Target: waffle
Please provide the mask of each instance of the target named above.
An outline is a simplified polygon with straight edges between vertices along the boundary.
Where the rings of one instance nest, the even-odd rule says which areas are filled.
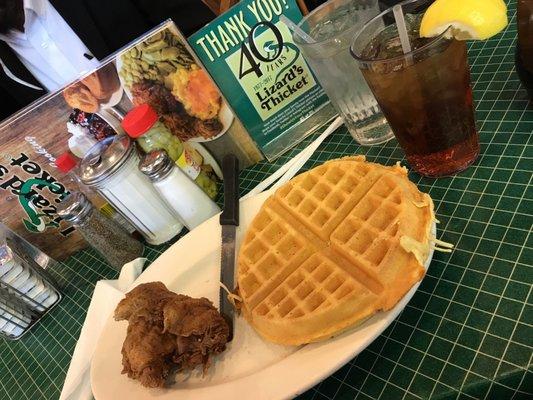
[[[430,248],[430,229],[434,219],[432,199],[408,180],[406,169],[399,166],[387,167],[365,161],[364,157],[350,157],[330,161],[296,177],[281,187],[267,199],[249,227],[241,246],[238,258],[238,290],[243,302],[242,311],[247,320],[265,339],[279,344],[296,345],[322,340],[333,336],[364,320],[379,311],[391,309],[424,274],[423,264],[428,256]]]

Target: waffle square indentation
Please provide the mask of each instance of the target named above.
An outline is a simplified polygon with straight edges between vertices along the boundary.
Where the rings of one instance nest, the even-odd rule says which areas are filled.
[[[282,242],[276,247],[276,249],[281,257],[286,260],[289,259],[297,253],[302,246],[299,242],[294,239],[294,238],[290,236],[285,238],[284,238]]]
[[[301,184],[302,187],[305,191],[310,192],[317,183],[318,182],[317,178],[316,178],[311,175],[307,175],[304,179]]]
[[[297,207],[301,203],[304,198],[304,196],[299,190],[295,189],[290,191],[286,198],[287,199],[287,203],[292,207]]]
[[[391,209],[390,207],[381,207],[380,212],[376,212],[370,217],[369,222],[375,228],[380,231],[384,230],[394,221],[398,214],[395,209]]]
[[[320,227],[322,227],[329,221],[331,217],[331,213],[326,211],[321,208],[317,208],[314,212],[312,216],[312,220],[314,224]]]
[[[324,296],[318,292],[314,292],[313,294],[309,296],[306,302],[307,309],[311,312],[315,310],[323,304],[325,300]]]
[[[312,193],[316,199],[317,198],[320,202],[321,201],[327,196],[330,191],[331,190],[329,186],[323,183],[319,183],[313,188]]]
[[[279,270],[280,266],[277,257],[270,253],[260,261],[257,265],[257,269],[260,274],[265,280],[269,279]]]
[[[279,223],[275,222],[272,222],[264,231],[264,235],[263,235],[268,241],[271,245],[275,245],[285,236],[286,232],[284,228]]]
[[[336,167],[335,167],[328,170],[325,176],[326,180],[333,184],[337,184],[344,175],[344,173],[340,168]]]
[[[315,202],[308,198],[305,198],[303,202],[301,203],[299,207],[299,211],[304,215],[308,217],[314,212],[317,206]]]
[[[245,248],[243,253],[246,258],[252,263],[255,263],[259,261],[268,251],[268,250],[265,245],[260,242],[256,240],[252,242]]]
[[[303,300],[313,291],[313,287],[309,282],[305,281],[303,281],[298,287],[296,290],[296,295],[302,300]]]

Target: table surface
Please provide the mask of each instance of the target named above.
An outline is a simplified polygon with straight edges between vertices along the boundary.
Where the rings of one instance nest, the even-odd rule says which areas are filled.
[[[516,9],[514,0],[510,4],[511,23],[505,32],[488,41],[469,43],[469,53],[481,146],[481,155],[475,164],[466,171],[453,177],[434,180],[410,173],[410,178],[434,199],[441,240],[457,244],[452,254],[437,253],[420,287],[404,311],[368,348],[338,371],[302,395],[300,399],[404,399],[427,398],[452,399],[524,399],[533,397],[532,360],[532,288],[533,243],[531,237],[533,198],[531,175],[533,168],[533,107],[514,70],[516,31],[514,18]],[[12,342],[0,339],[0,399],[57,399],[59,395],[96,281],[118,276],[93,250],[85,250],[71,257],[52,271],[63,288],[64,300],[20,341]],[[303,169],[308,169],[329,159],[352,154],[365,154],[370,161],[390,165],[403,158],[403,153],[394,140],[377,147],[359,147],[344,128],[340,128],[320,147]],[[241,173],[241,189],[244,194],[273,172],[313,139],[309,138],[274,163],[260,163]],[[152,261],[169,246],[146,248],[145,256]]]

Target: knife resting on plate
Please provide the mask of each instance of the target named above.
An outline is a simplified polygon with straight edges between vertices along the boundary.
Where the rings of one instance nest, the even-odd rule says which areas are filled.
[[[235,259],[235,251],[236,229],[239,224],[239,176],[238,159],[234,154],[229,154],[224,157],[222,164],[224,191],[224,207],[220,217],[220,224],[222,229],[221,262],[221,282],[229,291],[233,291],[235,287],[234,277]],[[220,297],[220,313],[226,320],[230,328],[230,336],[229,340],[232,340],[234,327],[234,305],[229,300],[227,291],[221,286],[219,295]]]

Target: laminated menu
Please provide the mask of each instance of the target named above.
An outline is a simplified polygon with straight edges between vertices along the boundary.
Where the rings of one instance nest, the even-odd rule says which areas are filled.
[[[294,0],[243,0],[190,37],[189,42],[223,92],[227,100],[263,153],[270,161],[322,126],[335,116],[335,112],[322,88],[318,83],[300,51],[293,41],[291,32],[280,19],[281,14],[297,23],[303,18]]]
[[[242,166],[250,165],[262,159],[262,155],[240,121],[233,113],[220,91],[189,47],[186,40],[171,20],[167,21],[102,62],[99,68],[55,93],[51,93],[4,121],[0,125],[0,221],[54,258],[61,259],[87,245],[76,229],[57,215],[57,206],[69,192],[80,188],[73,174],[76,165],[93,145],[111,136],[124,133],[121,124],[122,117],[136,105],[148,103],[157,113],[160,121],[181,142],[178,166],[205,190],[207,179],[218,182],[222,179],[220,165],[222,159],[227,152],[237,155]],[[94,204],[107,214],[113,215],[114,211],[95,191],[83,189]],[[69,153],[68,163],[55,163],[64,153]],[[202,180],[195,178],[201,173]]]

